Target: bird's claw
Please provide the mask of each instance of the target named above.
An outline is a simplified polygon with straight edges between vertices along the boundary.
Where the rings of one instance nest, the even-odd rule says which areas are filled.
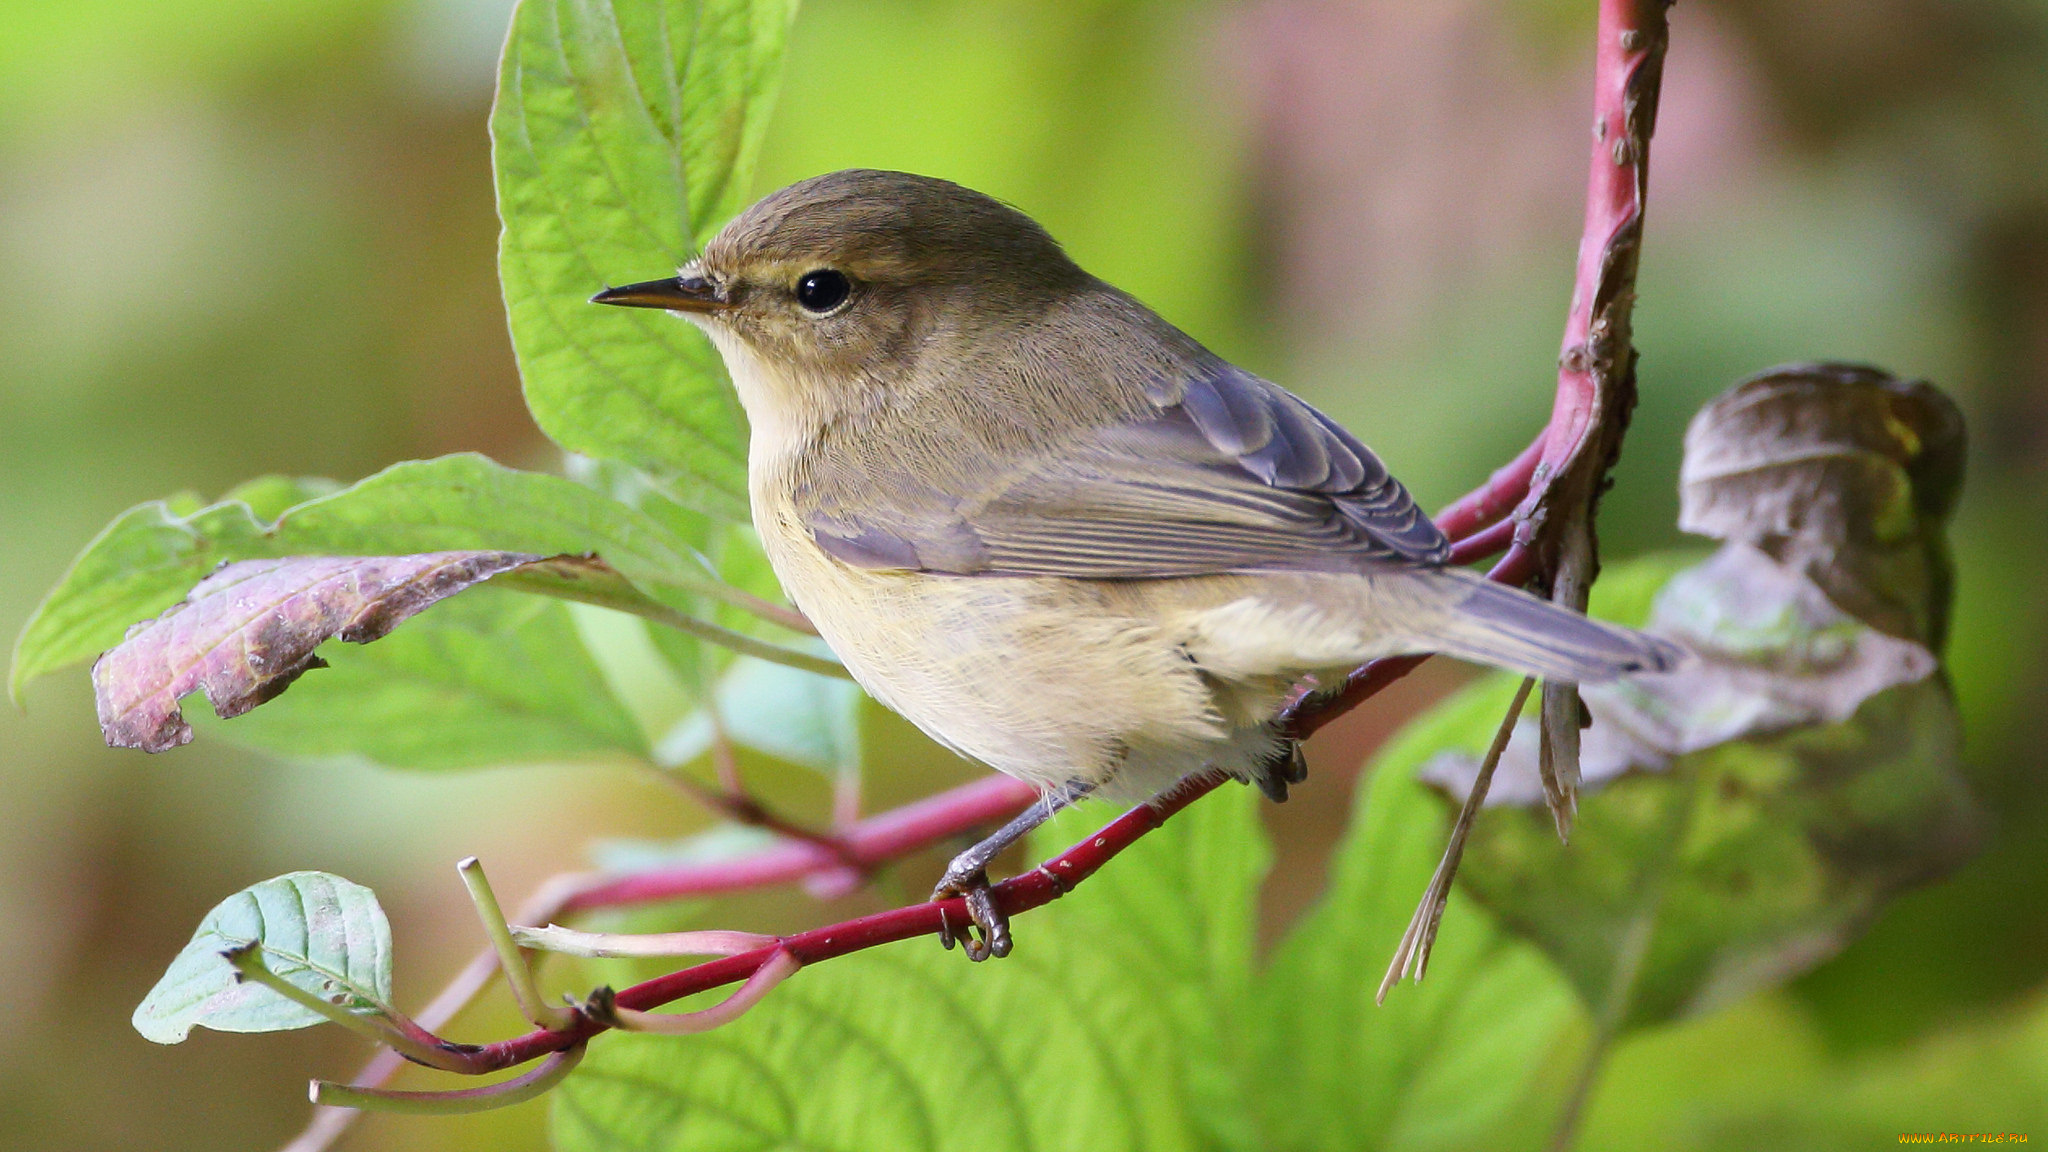
[[[1263,765],[1261,772],[1252,779],[1268,798],[1276,803],[1288,800],[1289,786],[1304,783],[1308,774],[1308,766],[1299,740],[1289,740],[1284,747]]]
[[[1008,956],[1013,946],[1008,917],[996,904],[991,886],[984,871],[978,869],[970,873],[956,874],[950,870],[935,888],[931,897],[933,901],[945,901],[957,896],[962,897],[973,927],[956,935],[950,922],[942,912],[939,938],[943,947],[951,950],[957,938],[969,960],[976,962]]]

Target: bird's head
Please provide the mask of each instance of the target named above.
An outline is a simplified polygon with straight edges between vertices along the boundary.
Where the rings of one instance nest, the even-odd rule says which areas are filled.
[[[673,277],[607,289],[592,298],[596,303],[670,310],[702,327],[719,347],[754,423],[830,415],[862,396],[901,385],[934,359],[965,357],[1004,327],[1023,323],[1090,280],[1032,218],[992,198],[943,180],[897,172],[848,169],[816,177],[775,192],[736,217]]]

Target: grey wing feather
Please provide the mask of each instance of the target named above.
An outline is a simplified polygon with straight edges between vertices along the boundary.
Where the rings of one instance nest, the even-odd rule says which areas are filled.
[[[941,492],[898,475],[814,505],[808,521],[818,545],[850,565],[959,574],[1140,578],[1276,569],[1344,571],[1372,562],[1443,563],[1449,543],[1372,453],[1327,417],[1278,387],[1221,363],[1213,370],[1147,393],[1159,407],[1153,417],[1094,429],[1084,436],[1006,461],[993,461],[967,492]]]

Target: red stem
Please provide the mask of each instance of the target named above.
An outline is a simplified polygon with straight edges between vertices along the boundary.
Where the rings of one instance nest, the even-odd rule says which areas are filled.
[[[1630,320],[1647,185],[1648,145],[1654,122],[1667,37],[1665,19],[1670,0],[1600,0],[1597,37],[1593,127],[1586,202],[1572,302],[1564,330],[1553,410],[1529,490],[1518,513],[1517,547],[1526,547],[1542,521],[1531,516],[1558,475],[1581,458],[1591,433],[1620,421],[1625,427],[1626,410],[1612,416],[1603,410],[1601,383],[1631,369]]]

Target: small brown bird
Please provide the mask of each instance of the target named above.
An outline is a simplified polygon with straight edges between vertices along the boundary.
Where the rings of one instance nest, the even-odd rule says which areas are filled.
[[[1445,564],[1449,543],[1363,443],[1297,397],[1224,361],[1133,298],[1083,271],[1035,221],[1001,202],[946,181],[896,172],[852,170],[812,178],[770,195],[734,219],[677,276],[599,292],[594,302],[673,310],[704,329],[722,354],[751,425],[749,468],[753,520],[781,583],[863,687],[945,746],[1046,790],[1046,802],[953,862],[934,897],[965,893],[983,935],[970,956],[1007,952],[1008,929],[987,893],[985,865],[1004,845],[1079,796],[1146,797],[1199,770],[1220,769],[1280,797],[1300,777],[1299,756],[1272,724],[1293,686],[1389,654],[1436,652],[1561,681],[1595,681],[1672,664],[1677,652],[1664,642],[1581,616]]]

